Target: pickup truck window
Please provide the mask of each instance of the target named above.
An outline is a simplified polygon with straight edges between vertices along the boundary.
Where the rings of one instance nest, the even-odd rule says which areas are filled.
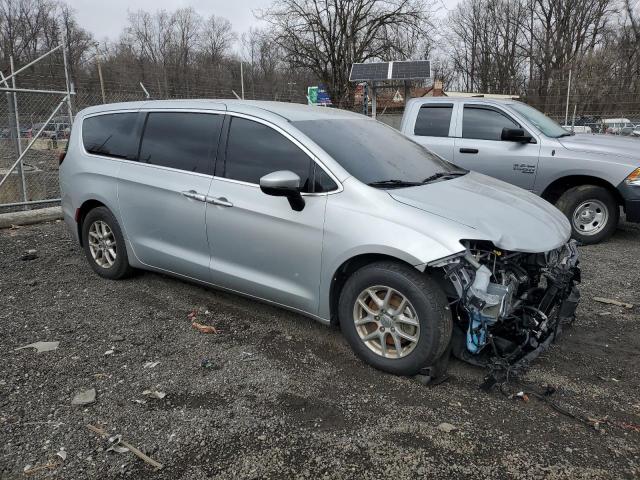
[[[505,114],[495,109],[486,107],[465,105],[463,114],[462,137],[465,138],[500,141],[503,128],[519,128],[520,126]]]
[[[422,146],[410,140],[395,129],[376,121],[355,118],[346,120],[340,119],[295,121],[291,124],[304,133],[352,175],[362,182],[368,184],[386,182],[393,187],[405,186],[409,182],[421,183],[437,175],[456,173],[462,173],[461,169],[433,154]]]
[[[448,137],[453,108],[453,104],[441,104],[429,104],[421,106],[419,110],[414,129],[414,134],[418,136]]]
[[[571,133],[566,130],[553,120],[534,108],[519,102],[513,102],[515,103],[508,105],[514,110],[525,118],[526,120],[534,125],[545,135],[552,138],[557,138],[571,135]]]

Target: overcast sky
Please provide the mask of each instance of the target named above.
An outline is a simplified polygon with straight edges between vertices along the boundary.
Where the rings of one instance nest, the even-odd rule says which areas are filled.
[[[93,33],[97,40],[101,41],[106,37],[112,40],[117,39],[126,22],[128,10],[134,11],[140,9],[150,11],[165,9],[171,11],[178,8],[192,6],[202,17],[207,17],[212,14],[225,17],[230,20],[236,32],[241,33],[247,31],[250,27],[260,25],[251,11],[264,8],[270,4],[272,0],[66,0],[76,11],[78,20],[81,26]],[[436,0],[436,4],[440,7],[437,15],[443,15],[446,8],[452,8],[459,0]]]

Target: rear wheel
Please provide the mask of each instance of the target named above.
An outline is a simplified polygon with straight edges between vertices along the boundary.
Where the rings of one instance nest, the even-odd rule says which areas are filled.
[[[111,212],[105,207],[99,207],[90,211],[84,219],[82,226],[83,243],[85,254],[93,270],[101,276],[110,279],[119,279],[127,277],[133,272],[129,264],[123,235],[117,221]]]
[[[584,244],[596,244],[609,238],[616,230],[619,219],[619,206],[613,195],[605,188],[593,185],[583,185],[568,189],[555,204],[570,220],[572,228],[572,237]]]
[[[342,332],[355,353],[362,359],[376,368],[398,375],[414,375],[423,368],[432,365],[443,355],[450,340],[452,331],[452,319],[445,294],[431,278],[409,266],[393,262],[379,262],[360,268],[346,282],[340,296],[339,307],[339,318]]]

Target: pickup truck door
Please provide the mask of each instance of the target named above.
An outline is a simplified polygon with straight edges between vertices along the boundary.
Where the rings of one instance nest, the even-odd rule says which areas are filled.
[[[454,103],[432,102],[414,106],[415,110],[410,118],[415,118],[414,124],[406,127],[405,135],[420,144],[449,161],[454,162],[455,129]]]
[[[492,105],[473,103],[465,103],[462,112],[462,119],[458,123],[457,137],[454,152],[454,163],[462,167],[494,177],[528,190],[533,191],[539,157],[540,143],[534,138],[531,143],[522,143],[510,141],[501,141],[502,128],[524,128],[510,114],[499,108]]]

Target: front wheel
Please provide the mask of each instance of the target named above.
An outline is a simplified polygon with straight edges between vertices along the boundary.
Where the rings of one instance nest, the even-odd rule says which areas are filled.
[[[393,262],[379,262],[363,267],[348,278],[341,293],[339,303],[339,319],[342,332],[355,353],[363,360],[378,369],[399,375],[415,375],[423,368],[433,365],[445,352],[452,335],[452,318],[444,292],[429,276],[409,266]]]
[[[570,220],[572,228],[572,237],[585,245],[598,243],[607,239],[615,232],[619,219],[619,206],[613,195],[605,188],[593,185],[582,185],[567,190],[555,204]]]

